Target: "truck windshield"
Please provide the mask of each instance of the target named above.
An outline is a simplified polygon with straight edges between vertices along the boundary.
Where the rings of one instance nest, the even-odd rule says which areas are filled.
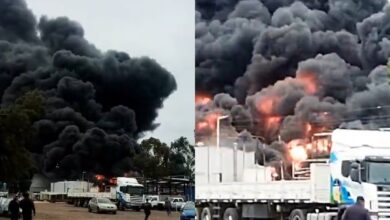
[[[376,184],[389,184],[390,186],[390,163],[373,162],[369,162],[368,165],[368,182]]]
[[[122,192],[130,194],[131,196],[136,195],[141,195],[139,196],[143,195],[144,191],[144,187],[138,186],[126,186],[124,187],[120,187],[120,189]]]

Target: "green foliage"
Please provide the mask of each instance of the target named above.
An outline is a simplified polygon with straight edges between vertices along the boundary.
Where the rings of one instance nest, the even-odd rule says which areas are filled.
[[[31,155],[28,150],[31,142],[34,136],[34,130],[32,127],[32,123],[43,115],[44,111],[43,104],[43,98],[38,91],[33,91],[28,93],[16,100],[14,104],[4,108],[0,109],[0,179],[10,182],[14,182],[29,179],[34,169],[33,162]]]
[[[195,162],[194,158],[195,154],[195,149],[193,145],[191,145],[185,137],[181,137],[171,143],[171,153],[170,157],[171,165],[170,169],[171,171],[171,175],[184,175],[190,177],[193,181],[194,177],[194,168]]]
[[[155,138],[150,138],[142,141],[141,144],[142,152],[134,157],[134,162],[137,168],[143,173],[145,177],[153,177],[157,178],[162,177],[168,175],[167,169],[168,167],[169,152],[169,148],[166,144]]]
[[[163,177],[175,175],[184,175],[193,178],[194,172],[194,146],[190,145],[187,139],[181,136],[180,138],[171,143],[170,147],[166,144],[161,142],[159,139],[153,138],[146,139],[141,142],[142,152],[134,157],[134,161],[135,165],[141,170],[142,170],[145,177],[155,178],[157,179]]]

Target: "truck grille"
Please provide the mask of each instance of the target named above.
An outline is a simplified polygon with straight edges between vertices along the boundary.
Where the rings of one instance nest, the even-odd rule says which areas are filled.
[[[130,201],[131,205],[141,205],[143,201],[143,197],[141,196],[130,196]]]
[[[390,220],[390,188],[388,187],[378,187],[378,218],[379,220],[383,220],[387,219]]]

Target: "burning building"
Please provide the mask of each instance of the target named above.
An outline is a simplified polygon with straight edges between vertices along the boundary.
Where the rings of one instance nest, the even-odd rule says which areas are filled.
[[[390,125],[390,87],[388,77],[387,61],[390,55],[390,36],[389,32],[390,6],[386,0],[373,1],[333,0],[314,1],[296,0],[248,0],[206,1],[198,0],[196,6],[196,86],[197,94],[208,97],[207,101],[197,101],[196,112],[196,140],[205,142],[216,138],[215,114],[229,117],[221,121],[220,138],[228,137],[235,138],[231,131],[238,133],[247,130],[253,137],[261,137],[261,141],[266,144],[265,152],[268,164],[281,159],[289,161],[317,157],[327,153],[329,145],[324,138],[313,146],[313,139],[317,133],[327,132],[339,127],[360,129],[365,128],[374,129]]]

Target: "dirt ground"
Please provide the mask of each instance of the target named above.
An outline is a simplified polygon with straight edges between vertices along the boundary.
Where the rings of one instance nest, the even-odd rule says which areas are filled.
[[[37,216],[32,219],[37,220],[88,220],[92,219],[101,220],[144,220],[144,215],[143,211],[137,212],[129,210],[125,211],[118,211],[116,215],[110,214],[103,214],[89,213],[86,208],[75,207],[71,205],[64,203],[56,203],[36,202],[35,204],[37,212]],[[171,216],[167,216],[166,212],[152,210],[149,220],[179,220],[180,218],[178,212],[172,212]],[[0,220],[9,219],[4,217],[0,217]]]

